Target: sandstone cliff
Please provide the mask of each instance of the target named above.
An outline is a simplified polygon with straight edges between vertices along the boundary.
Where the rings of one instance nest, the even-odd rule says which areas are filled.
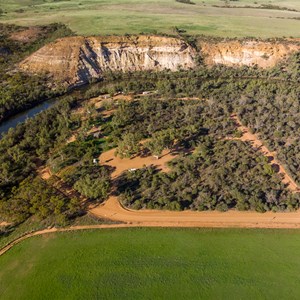
[[[205,63],[206,65],[222,64],[230,66],[241,66],[243,65],[252,66],[256,65],[262,68],[267,68],[275,66],[279,61],[287,57],[292,53],[296,51],[300,51],[300,47],[298,41],[269,42],[250,40],[244,41],[234,41],[212,42],[206,42],[200,41],[198,45]]]
[[[291,40],[268,42],[252,40],[239,41],[233,40],[217,42],[213,40],[211,41],[199,40],[197,45],[200,53],[180,39],[170,37],[150,36],[109,36],[105,37],[71,37],[60,39],[43,47],[22,62],[19,68],[32,73],[48,73],[57,81],[71,87],[85,83],[94,78],[101,78],[105,71],[136,71],[147,70],[160,71],[166,69],[174,71],[180,68],[187,69],[196,67],[196,55],[201,56],[207,65],[224,64],[229,66],[256,65],[263,68],[272,67],[281,60],[289,56],[292,52],[300,51],[300,42],[296,40]]]
[[[25,71],[36,73],[48,73],[53,76],[55,80],[66,83],[69,86],[79,85],[87,82],[91,79],[101,77],[103,72],[108,71],[129,71],[152,70],[157,71],[168,69],[174,71],[180,68],[186,69],[195,67],[194,57],[196,56],[196,51],[183,41],[179,39],[167,37],[149,36],[111,36],[107,37],[71,37],[60,39],[43,47],[23,61],[19,67]]]

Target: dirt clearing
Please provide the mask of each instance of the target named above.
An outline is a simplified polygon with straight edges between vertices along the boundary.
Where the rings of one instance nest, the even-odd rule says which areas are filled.
[[[152,156],[148,156],[144,157],[138,156],[131,158],[125,158],[121,159],[121,158],[114,155],[116,149],[112,149],[100,155],[99,159],[101,165],[108,165],[114,168],[112,175],[112,179],[114,179],[122,174],[123,172],[140,168],[151,166],[155,166],[160,170],[167,173],[170,169],[166,165],[166,163],[175,158],[178,155],[168,150],[164,150],[162,153],[161,158],[157,159]]]
[[[10,39],[20,42],[27,43],[35,41],[39,36],[42,31],[41,28],[36,27],[32,27],[22,31],[17,31],[11,34]]]

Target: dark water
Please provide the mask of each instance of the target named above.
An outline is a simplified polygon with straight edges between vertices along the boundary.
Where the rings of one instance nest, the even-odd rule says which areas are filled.
[[[1,123],[0,124],[0,140],[2,135],[2,134],[7,132],[10,128],[14,128],[18,125],[17,124],[25,122],[26,120],[35,116],[41,112],[49,108],[55,104],[59,99],[60,98],[53,98],[55,99],[50,99],[40,104],[39,104],[32,108],[22,112],[16,115]]]

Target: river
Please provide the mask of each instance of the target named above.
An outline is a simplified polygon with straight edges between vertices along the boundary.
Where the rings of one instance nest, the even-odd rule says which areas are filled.
[[[31,108],[17,114],[0,123],[0,140],[2,135],[6,133],[11,128],[15,128],[18,124],[23,123],[28,119],[31,118],[53,106],[63,98],[68,95],[71,95],[84,97],[86,91],[92,88],[100,88],[111,83],[106,81],[101,81],[95,83],[82,85],[74,88],[65,93],[64,95],[55,97],[48,100],[44,101],[37,105]],[[122,80],[116,80],[114,84],[118,83]]]
[[[10,128],[14,128],[18,125],[16,124],[22,123],[26,121],[26,119],[34,117],[34,116],[43,111],[49,108],[55,104],[60,98],[59,97],[51,99],[50,99],[43,102],[29,109],[15,115],[6,120],[1,123],[0,124],[0,140],[3,134],[7,132]]]

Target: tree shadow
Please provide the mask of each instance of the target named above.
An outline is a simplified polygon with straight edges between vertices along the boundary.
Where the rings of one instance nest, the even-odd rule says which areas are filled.
[[[273,172],[279,173],[280,169],[279,165],[274,163],[274,164],[271,165],[273,170],[275,171]]]

